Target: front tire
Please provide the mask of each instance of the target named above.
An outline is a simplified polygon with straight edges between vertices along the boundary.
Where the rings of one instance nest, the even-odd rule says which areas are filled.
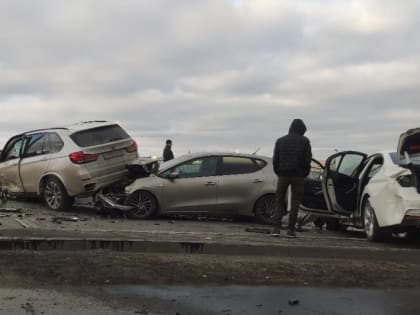
[[[73,199],[68,195],[66,190],[64,186],[59,179],[54,177],[50,177],[46,179],[44,184],[43,195],[46,205],[52,210],[57,211],[61,211],[66,210],[71,207],[73,203]]]
[[[275,209],[275,196],[273,195],[266,195],[258,200],[255,205],[254,213],[255,217],[260,223],[267,224],[272,224],[273,222],[273,216]]]
[[[135,219],[147,219],[151,218],[156,215],[157,209],[157,202],[154,196],[150,193],[146,191],[137,191],[128,196],[125,203],[126,205],[134,207],[134,209],[128,212],[129,216]]]
[[[374,209],[371,204],[369,200],[370,199],[366,199],[364,206],[363,217],[364,229],[368,240],[371,241],[379,241],[383,240],[384,236],[384,234],[379,227],[377,221]]]

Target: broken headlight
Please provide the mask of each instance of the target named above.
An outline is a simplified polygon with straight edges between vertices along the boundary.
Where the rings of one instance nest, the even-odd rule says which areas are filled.
[[[412,175],[402,175],[397,178],[397,182],[403,187],[415,187],[416,185],[415,181],[415,177]]]

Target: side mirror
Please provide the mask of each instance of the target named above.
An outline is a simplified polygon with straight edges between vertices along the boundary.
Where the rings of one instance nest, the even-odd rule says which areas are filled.
[[[180,174],[177,172],[172,172],[168,174],[168,179],[174,180],[174,179],[178,178]]]

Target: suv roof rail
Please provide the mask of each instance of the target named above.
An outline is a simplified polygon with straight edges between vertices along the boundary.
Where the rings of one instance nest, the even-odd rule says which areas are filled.
[[[109,121],[106,120],[92,120],[88,121],[82,121],[78,123],[80,124],[95,123],[105,123]],[[76,124],[78,124],[77,122]]]
[[[31,133],[40,131],[55,130],[68,130],[68,128],[64,127],[54,127],[50,128],[45,128],[37,129],[26,131],[21,134],[24,134]]]

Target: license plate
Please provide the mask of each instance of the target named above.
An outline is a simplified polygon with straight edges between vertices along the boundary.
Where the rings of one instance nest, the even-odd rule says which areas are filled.
[[[104,160],[107,160],[123,156],[124,154],[125,153],[121,150],[117,150],[115,151],[111,151],[103,153]]]

